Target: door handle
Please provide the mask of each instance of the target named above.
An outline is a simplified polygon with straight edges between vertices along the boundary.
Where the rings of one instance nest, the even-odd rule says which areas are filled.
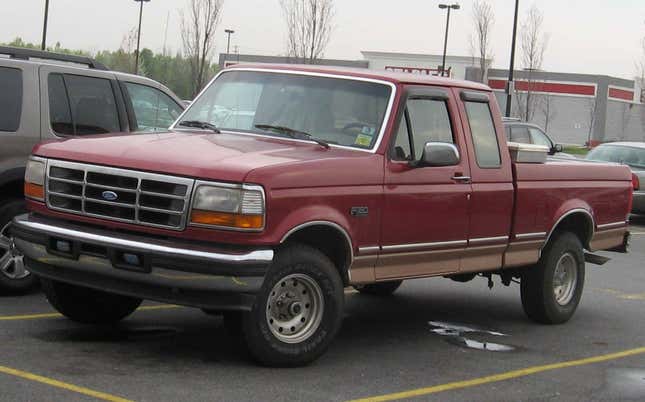
[[[452,177],[452,180],[459,182],[465,183],[469,183],[471,182],[471,178],[470,176],[456,175]]]

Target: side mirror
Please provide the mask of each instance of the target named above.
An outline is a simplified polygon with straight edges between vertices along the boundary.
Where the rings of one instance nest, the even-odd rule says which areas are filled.
[[[555,144],[553,147],[554,152],[563,152],[563,148],[564,149],[562,144]]]
[[[432,166],[436,167],[443,166],[450,166],[457,165],[460,160],[459,152],[455,145],[449,143],[437,142],[428,142],[424,145],[424,149],[420,161],[415,165],[420,166]]]

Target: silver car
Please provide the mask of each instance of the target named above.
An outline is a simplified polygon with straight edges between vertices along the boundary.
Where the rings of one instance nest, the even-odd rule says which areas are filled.
[[[585,159],[593,161],[613,162],[627,165],[631,168],[633,176],[634,191],[632,212],[638,214],[645,214],[645,142],[613,142],[599,145],[586,155]]]

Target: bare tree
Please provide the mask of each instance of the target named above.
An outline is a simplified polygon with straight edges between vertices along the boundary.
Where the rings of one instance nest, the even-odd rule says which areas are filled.
[[[555,118],[557,114],[556,109],[553,105],[553,95],[546,94],[541,97],[540,102],[540,108],[543,114],[544,118],[544,129],[548,132],[550,122]]]
[[[304,63],[314,64],[317,59],[321,58],[329,42],[333,28],[332,24],[334,16],[334,0],[280,0],[284,15],[287,28],[287,52],[290,57],[293,57]]]
[[[181,20],[181,32],[184,56],[189,60],[191,72],[191,76],[193,80],[192,87],[192,96],[195,97],[204,85],[208,77],[211,55],[215,41],[215,31],[220,19],[223,5],[223,0],[189,0],[189,8],[188,15],[185,15],[183,11],[180,12]]]
[[[587,146],[591,148],[591,144],[593,133],[595,126],[596,115],[597,109],[597,100],[595,96],[593,98],[589,98],[587,102],[588,124],[588,128],[589,130],[588,135]]]
[[[480,81],[484,83],[487,76],[487,71],[490,66],[493,58],[491,46],[491,33],[493,26],[495,17],[490,3],[486,0],[476,0],[473,4],[472,18],[474,26],[474,31],[470,37],[471,54],[475,57],[479,57],[480,71]]]
[[[637,75],[636,80],[641,90],[641,95],[640,93],[641,101],[644,97],[645,91],[645,38],[641,38],[641,53],[639,61],[635,62]]]
[[[527,87],[526,89],[524,111],[521,113],[527,121],[531,121],[534,115],[536,103],[531,98],[533,90],[533,73],[541,69],[544,56],[548,41],[548,37],[543,31],[542,26],[544,18],[542,13],[534,4],[529,10],[520,28],[520,39],[521,59],[523,67],[527,72]]]

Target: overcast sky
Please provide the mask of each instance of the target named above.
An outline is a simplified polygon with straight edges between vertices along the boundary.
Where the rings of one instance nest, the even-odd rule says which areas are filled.
[[[632,78],[635,74],[635,62],[641,55],[640,42],[645,33],[645,0],[520,0],[520,17],[534,3],[544,12],[544,29],[550,37],[542,69],[553,71],[604,74]],[[445,24],[445,12],[438,9],[439,0],[336,0],[335,28],[325,56],[332,58],[361,59],[361,50],[441,54]],[[128,30],[137,26],[138,4],[131,0],[50,0],[48,43],[61,42],[62,46],[93,51],[118,48]],[[215,53],[226,52],[225,28],[235,29],[231,45],[238,45],[241,53],[274,55],[284,53],[284,28],[279,0],[225,0]],[[145,5],[142,33],[142,46],[160,51],[165,43],[175,51],[180,48],[179,25],[179,10],[185,7],[188,0],[152,0]],[[40,42],[45,0],[0,0],[0,42],[7,42],[19,36],[28,41]],[[494,55],[493,67],[506,68],[509,62],[514,0],[491,0],[496,18],[493,31]],[[452,13],[448,49],[448,53],[454,55],[470,55],[469,36],[472,31],[472,0],[462,0],[461,9]]]

